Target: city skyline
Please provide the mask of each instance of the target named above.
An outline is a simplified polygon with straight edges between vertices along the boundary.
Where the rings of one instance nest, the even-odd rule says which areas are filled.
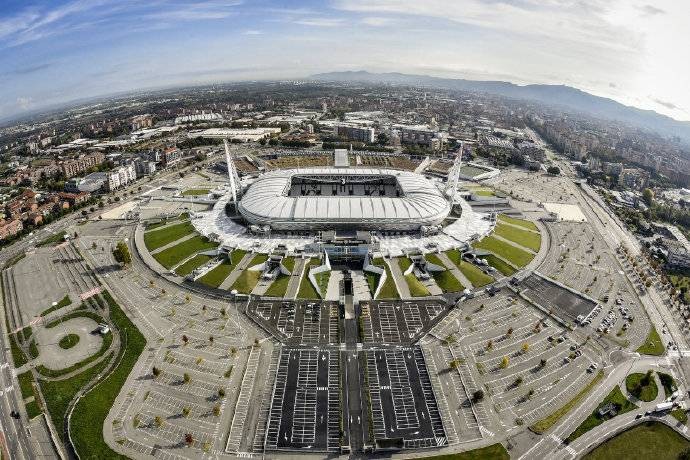
[[[407,0],[341,0],[324,3],[306,1],[294,2],[288,7],[279,2],[157,1],[142,5],[132,1],[7,2],[0,11],[0,72],[5,83],[0,90],[0,119],[13,118],[35,110],[80,99],[144,89],[242,80],[302,78],[318,72],[348,70],[392,71],[481,80],[502,80],[522,84],[565,84],[636,107],[653,110],[680,120],[690,120],[690,95],[685,90],[690,63],[677,54],[673,42],[683,43],[689,34],[683,27],[689,6],[667,2],[601,2],[596,0],[535,2],[529,0],[500,2],[471,0],[449,4],[441,1],[414,2]]]

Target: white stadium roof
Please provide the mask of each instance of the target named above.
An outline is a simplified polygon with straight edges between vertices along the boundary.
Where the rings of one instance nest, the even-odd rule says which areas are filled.
[[[332,168],[304,168],[269,172],[261,176],[250,186],[239,203],[239,211],[250,223],[270,226],[279,230],[303,230],[350,226],[354,229],[367,227],[380,230],[414,230],[423,225],[439,225],[451,211],[451,205],[434,184],[423,176],[412,172],[386,169],[352,168]],[[287,196],[294,175],[325,176],[340,176],[375,175],[395,177],[402,192],[402,196],[329,196],[323,195]]]

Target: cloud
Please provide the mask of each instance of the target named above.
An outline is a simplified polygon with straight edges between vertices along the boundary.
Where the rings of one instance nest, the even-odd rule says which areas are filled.
[[[307,18],[297,19],[292,21],[293,23],[306,26],[321,27],[338,27],[344,25],[344,20],[339,18],[313,17]]]
[[[653,101],[658,104],[666,108],[673,110],[681,110],[681,108],[674,104],[670,102],[655,98],[654,97]]]
[[[0,75],[13,75],[17,76],[22,75],[28,75],[39,72],[51,67],[55,64],[51,62],[43,63],[25,67],[18,68],[5,72],[0,73]]]
[[[212,1],[206,2],[198,3],[169,8],[163,7],[161,11],[149,14],[146,17],[153,20],[174,21],[196,21],[224,19],[235,14],[235,7],[241,5],[242,1],[230,1],[220,2]]]
[[[387,26],[392,24],[396,22],[393,18],[388,17],[372,16],[361,18],[361,22],[366,25],[377,27]]]
[[[653,16],[661,14],[666,14],[666,11],[662,9],[652,5],[647,4],[639,7],[644,16]]]
[[[251,35],[249,36],[263,35],[263,31],[259,30],[247,30],[241,33],[244,35]]]

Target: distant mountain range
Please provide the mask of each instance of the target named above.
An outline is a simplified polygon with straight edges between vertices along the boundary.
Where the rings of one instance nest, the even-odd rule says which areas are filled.
[[[597,117],[621,121],[633,125],[652,130],[666,136],[677,136],[690,144],[690,122],[678,121],[651,110],[644,110],[622,104],[610,99],[593,95],[575,88],[563,85],[517,85],[509,82],[497,81],[486,81],[446,78],[397,73],[372,73],[364,71],[338,72],[322,73],[311,76],[314,80],[325,81],[377,83],[385,83],[416,86],[423,86],[455,90],[489,93],[512,98],[536,101],[550,105],[557,105]]]

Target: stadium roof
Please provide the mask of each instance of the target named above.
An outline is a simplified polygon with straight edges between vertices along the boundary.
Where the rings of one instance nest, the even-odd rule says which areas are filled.
[[[300,229],[299,223],[306,229],[311,225],[317,225],[322,228],[331,224],[351,224],[360,228],[366,224],[384,230],[397,230],[416,229],[423,225],[433,225],[441,223],[451,210],[451,206],[434,184],[423,176],[412,172],[386,169],[352,168],[342,169],[331,168],[304,168],[269,172],[259,177],[249,188],[240,201],[239,210],[248,221],[255,224],[270,225],[275,228]],[[310,176],[320,175],[335,176],[377,175],[394,177],[397,181],[403,196],[328,196],[324,195],[288,196],[292,176],[306,174]]]

